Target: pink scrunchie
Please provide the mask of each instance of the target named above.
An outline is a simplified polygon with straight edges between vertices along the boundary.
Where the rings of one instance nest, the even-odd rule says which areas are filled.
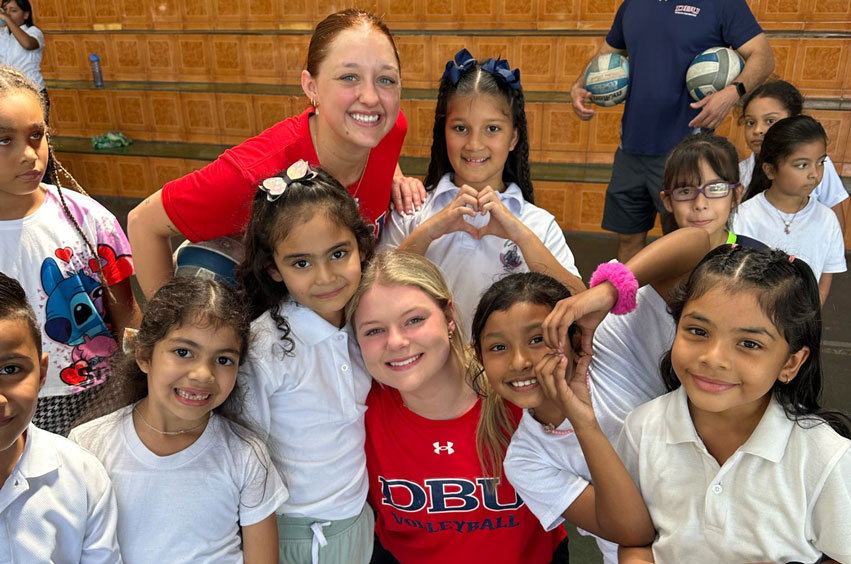
[[[618,293],[618,299],[615,305],[611,310],[611,314],[622,315],[632,312],[637,307],[636,296],[638,286],[638,282],[633,273],[624,265],[615,261],[606,263],[600,264],[592,276],[590,282],[590,288],[608,280],[614,286]]]

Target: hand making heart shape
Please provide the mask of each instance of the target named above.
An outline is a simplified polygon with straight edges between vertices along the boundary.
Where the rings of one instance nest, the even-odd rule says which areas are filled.
[[[499,197],[499,194],[489,186],[478,192],[473,188],[467,185],[463,185],[451,203],[429,220],[429,231],[432,240],[453,232],[462,231],[477,239],[490,235],[513,240],[524,227],[519,219],[511,213]],[[483,225],[477,228],[474,222],[479,215],[488,217],[488,221]]]

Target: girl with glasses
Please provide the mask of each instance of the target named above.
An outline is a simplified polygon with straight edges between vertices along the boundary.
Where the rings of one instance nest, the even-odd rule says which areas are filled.
[[[725,138],[709,134],[700,134],[687,137],[671,151],[666,161],[663,178],[665,189],[660,193],[663,203],[668,211],[672,213],[679,227],[699,227],[709,234],[711,247],[736,243],[749,247],[766,248],[759,241],[736,234],[730,229],[731,217],[742,197],[742,187],[740,183],[736,148]]]

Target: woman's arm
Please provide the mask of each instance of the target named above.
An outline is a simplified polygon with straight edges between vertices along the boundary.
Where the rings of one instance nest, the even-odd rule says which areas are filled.
[[[141,312],[133,294],[129,278],[127,278],[109,287],[109,291],[105,293],[105,307],[112,326],[113,333],[120,346],[122,344],[125,328],[139,328],[141,321]]]
[[[29,50],[35,50],[39,48],[39,43],[37,39],[28,34],[16,23],[9,18],[1,8],[0,10],[0,20],[4,21],[12,34],[24,49]]]
[[[391,195],[391,205],[399,214],[408,215],[420,210],[427,196],[425,188],[421,180],[415,177],[408,177],[404,175],[398,163],[394,173]]]
[[[278,564],[278,535],[276,515],[273,513],[266,518],[255,524],[241,527],[243,543],[244,564]]]
[[[162,191],[159,190],[147,198],[129,213],[127,234],[131,245],[137,278],[145,296],[149,299],[166,283],[173,277],[174,268],[172,256],[171,237],[180,233],[166,214],[162,200]]]

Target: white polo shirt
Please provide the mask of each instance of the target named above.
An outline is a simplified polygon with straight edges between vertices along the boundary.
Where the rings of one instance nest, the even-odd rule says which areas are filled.
[[[849,197],[849,196],[834,165],[829,157],[827,157],[824,164],[823,178],[811,194],[820,202],[829,208],[833,207]],[[749,157],[739,162],[740,182],[747,190],[751,182],[755,164],[755,155],[753,152]]]
[[[638,306],[634,311],[622,316],[608,315],[594,333],[594,352],[590,372],[592,402],[598,421],[611,442],[618,436],[627,414],[635,407],[667,392],[658,370],[661,357],[671,346],[675,331],[674,319],[667,313],[665,301],[650,285],[638,289],[637,300]],[[563,524],[562,514],[591,482],[590,472],[575,434],[561,435],[545,433],[540,424],[526,410],[511,440],[504,462],[506,476],[547,531]],[[598,538],[597,542],[607,564],[617,564],[617,545]],[[565,420],[557,429],[572,430],[570,422]]]
[[[24,32],[37,40],[39,46],[33,50],[26,50],[11,32],[7,26],[0,27],[0,64],[13,67],[19,70],[41,90],[46,87],[41,72],[41,63],[45,42],[43,32],[37,27],[24,24],[20,27]]]
[[[802,259],[810,266],[817,280],[820,279],[822,273],[837,273],[846,271],[845,250],[844,241],[837,217],[832,211],[814,198],[810,197],[808,203],[796,215],[782,212],[769,203],[764,192],[741,204],[733,218],[733,232],[759,240],[770,247],[782,250],[789,254]],[[790,222],[789,234],[785,232],[785,222]]]
[[[653,552],[656,563],[703,562],[817,562],[823,554],[842,562],[851,562],[851,442],[840,436],[827,425],[804,420],[798,424],[788,419],[782,406],[772,399],[762,419],[748,440],[721,466],[708,452],[695,429],[689,414],[686,391],[682,388],[637,408],[627,419],[623,432],[617,442],[617,450],[639,487],[657,531]]]
[[[289,490],[290,498],[277,509],[278,514],[327,520],[340,520],[359,515],[366,501],[368,486],[365,451],[365,422],[366,400],[371,384],[371,378],[365,367],[354,335],[349,326],[339,330],[310,309],[289,299],[282,302],[280,314],[288,320],[294,345],[291,355],[284,354],[280,333],[268,311],[252,323],[252,342],[247,360],[240,369],[240,378],[246,392],[245,412],[268,437],[267,441],[273,460]]]
[[[60,564],[114,564],[122,562],[117,539],[117,513],[116,500],[109,477],[100,462],[91,454],[65,438],[39,429],[30,423],[28,427],[24,450],[12,472],[0,489],[0,563],[30,564],[50,562]]]
[[[509,274],[530,271],[518,246],[512,241],[494,236],[486,236],[478,240],[465,232],[454,232],[442,236],[431,243],[425,256],[440,268],[452,293],[464,331],[465,339],[469,339],[472,319],[481,295],[496,281]],[[518,219],[538,236],[559,263],[572,274],[580,276],[572,253],[566,243],[563,232],[551,214],[524,200],[519,186],[513,183],[497,196]],[[420,225],[444,209],[457,195],[459,188],[453,183],[451,174],[445,174],[428,195],[422,209],[410,216],[392,212],[385,226],[379,246],[379,251],[397,247]],[[488,215],[465,219],[475,227],[480,229],[491,220]]]

